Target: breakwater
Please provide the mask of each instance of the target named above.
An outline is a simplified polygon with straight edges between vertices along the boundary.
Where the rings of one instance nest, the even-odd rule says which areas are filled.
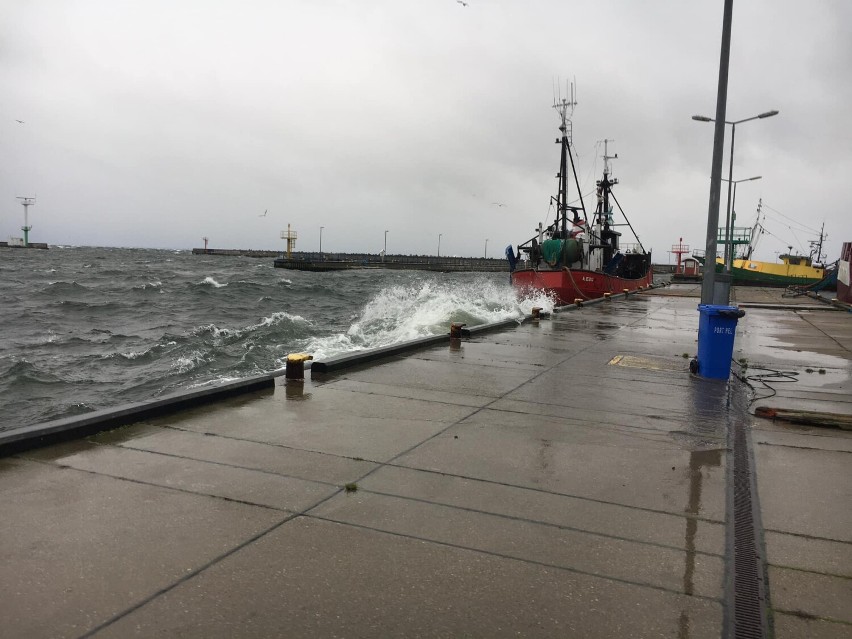
[[[281,251],[246,249],[218,249],[192,248],[192,255],[207,255],[230,256],[252,257],[259,258],[274,258],[282,255]]]
[[[452,257],[443,257],[423,255],[386,255],[351,253],[328,253],[292,252],[289,258],[282,255],[273,261],[276,268],[318,272],[365,269],[406,270],[417,270],[443,272],[508,272],[508,264],[505,259]]]

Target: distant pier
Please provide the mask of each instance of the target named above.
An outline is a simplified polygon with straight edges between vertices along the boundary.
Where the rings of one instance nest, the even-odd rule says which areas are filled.
[[[38,242],[30,242],[25,245],[21,242],[16,242],[0,241],[0,248],[29,249],[40,249],[45,250],[49,249],[48,243]]]
[[[274,267],[285,269],[320,272],[367,269],[410,270],[421,270],[441,272],[508,272],[508,264],[505,258],[444,257],[424,255],[388,255],[357,253],[299,252],[293,251],[288,259],[283,251],[240,249],[192,248],[193,255],[237,256],[259,258],[274,258]],[[655,265],[654,272],[660,274],[674,272],[674,265]]]
[[[259,258],[273,258],[282,256],[282,251],[259,250],[249,249],[234,249],[192,248],[192,255],[207,255],[230,256],[239,256]]]
[[[411,270],[421,270],[443,272],[509,272],[508,262],[504,259],[426,256],[422,255],[387,255],[338,253],[340,254],[300,253],[293,252],[289,258],[281,255],[273,262],[276,268],[319,272],[366,269]]]

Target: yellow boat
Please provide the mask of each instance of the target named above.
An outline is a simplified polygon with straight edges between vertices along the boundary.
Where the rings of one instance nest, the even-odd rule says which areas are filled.
[[[731,267],[732,284],[777,287],[784,287],[792,285],[807,285],[815,283],[823,279],[826,273],[825,268],[821,266],[814,266],[812,259],[808,256],[785,254],[778,256],[782,263],[775,263],[746,259],[734,259]],[[721,273],[724,267],[722,258],[717,258],[716,270]]]

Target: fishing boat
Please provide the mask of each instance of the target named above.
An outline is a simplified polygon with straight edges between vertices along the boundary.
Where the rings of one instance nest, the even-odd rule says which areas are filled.
[[[506,250],[513,286],[521,292],[540,291],[554,298],[558,305],[604,297],[608,293],[631,291],[650,286],[653,280],[650,251],[645,251],[612,191],[618,180],[610,176],[610,161],[618,156],[608,156],[608,139],[604,141],[604,165],[602,178],[597,181],[597,204],[591,220],[588,219],[579,184],[572,149],[572,124],[570,118],[575,104],[572,93],[572,100],[563,99],[553,104],[559,113],[561,137],[555,141],[561,145],[557,195],[551,197],[551,205],[555,205],[555,220],[546,228],[539,222],[536,235],[518,246],[516,252],[511,245]],[[636,244],[620,244],[621,232],[615,228],[627,226],[636,238]],[[568,202],[569,170],[573,175],[579,206]],[[625,222],[615,223],[612,202],[616,204]]]
[[[828,273],[823,261],[824,224],[817,239],[810,242],[810,255],[793,254],[792,246],[788,246],[788,252],[778,256],[779,262],[766,262],[752,259],[757,241],[765,231],[761,218],[762,199],[758,204],[756,222],[748,234],[745,250],[740,257],[733,256],[730,264],[731,280],[732,285],[772,287],[808,286],[822,281]],[[716,272],[724,272],[724,260],[721,258],[716,259]],[[748,232],[747,226],[745,229],[733,229],[732,236],[738,235],[738,231]],[[720,238],[724,230],[720,229]]]

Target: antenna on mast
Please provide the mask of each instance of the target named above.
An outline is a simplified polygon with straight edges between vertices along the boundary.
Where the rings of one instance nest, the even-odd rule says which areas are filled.
[[[567,97],[563,97],[561,91],[558,81],[554,93],[554,101],[553,108],[557,110],[562,121],[562,125],[559,127],[568,140],[569,146],[573,146],[572,131],[572,124],[571,117],[573,116],[574,108],[577,105],[575,88],[576,80],[572,82],[566,82],[566,91]]]
[[[604,164],[604,173],[609,176],[610,172],[610,167],[609,160],[614,159],[618,159],[618,154],[616,153],[612,156],[608,156],[608,142],[614,142],[614,139],[603,139],[604,147],[604,152],[603,156]],[[613,180],[612,183],[617,185],[618,181],[617,180]]]

